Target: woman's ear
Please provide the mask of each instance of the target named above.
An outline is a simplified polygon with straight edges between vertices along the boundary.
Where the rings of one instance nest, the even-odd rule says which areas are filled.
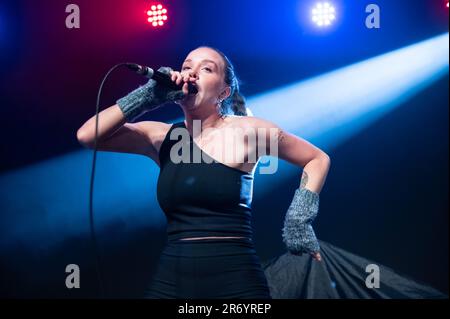
[[[231,92],[231,87],[229,86],[227,86],[221,94],[220,97],[221,100],[225,100],[230,96]]]

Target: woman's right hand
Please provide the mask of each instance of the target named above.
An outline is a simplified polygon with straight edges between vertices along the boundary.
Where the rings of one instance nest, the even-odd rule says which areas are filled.
[[[171,76],[171,80],[174,82],[178,85],[179,85],[184,82],[183,87],[182,85],[182,90],[185,95],[189,94],[188,86],[189,88],[189,83],[195,83],[196,79],[196,78],[187,73],[181,73],[177,71],[172,71],[170,72]]]

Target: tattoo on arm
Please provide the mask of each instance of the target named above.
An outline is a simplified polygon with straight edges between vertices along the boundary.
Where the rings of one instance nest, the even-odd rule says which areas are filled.
[[[300,189],[305,188],[306,185],[308,181],[308,176],[307,172],[303,170],[300,186]]]
[[[278,141],[279,143],[283,141],[285,139],[285,135],[283,130],[281,129],[279,129],[278,134]]]

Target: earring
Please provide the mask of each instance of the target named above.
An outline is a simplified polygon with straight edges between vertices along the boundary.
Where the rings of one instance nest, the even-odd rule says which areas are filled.
[[[222,116],[221,117],[223,116],[222,104],[223,100],[221,99],[220,98],[216,104],[216,109],[218,114]]]

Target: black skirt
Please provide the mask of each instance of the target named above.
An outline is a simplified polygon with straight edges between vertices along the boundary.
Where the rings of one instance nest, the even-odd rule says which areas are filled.
[[[173,240],[168,242],[162,252],[156,271],[148,288],[145,293],[145,298],[158,299],[271,299],[270,292],[259,258],[256,254],[253,243],[250,239],[222,239],[180,240]]]

